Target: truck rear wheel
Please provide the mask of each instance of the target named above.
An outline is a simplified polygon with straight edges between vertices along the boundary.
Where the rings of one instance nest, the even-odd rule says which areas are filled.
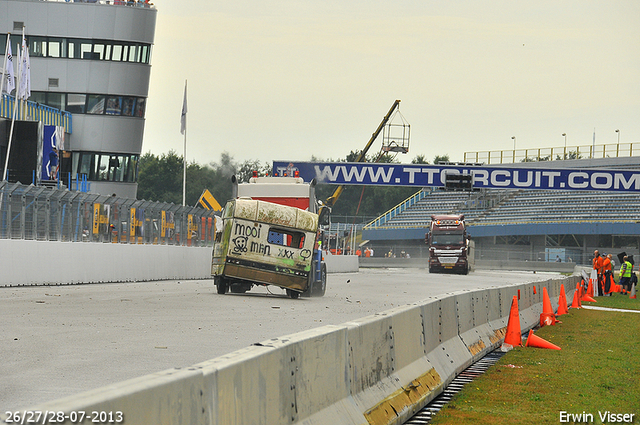
[[[315,283],[312,289],[312,296],[321,297],[325,295],[326,288],[327,274],[326,264],[322,262],[321,269],[321,280]]]
[[[286,292],[289,297],[293,299],[298,299],[298,298],[300,294],[298,291],[290,290],[292,289],[287,289]]]
[[[224,279],[220,276],[215,276],[214,279],[214,284],[216,285],[218,294],[224,294],[226,293],[228,289],[228,285],[225,279]]]

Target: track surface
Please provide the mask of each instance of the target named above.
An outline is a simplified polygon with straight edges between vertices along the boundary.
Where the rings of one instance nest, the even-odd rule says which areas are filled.
[[[329,324],[335,325],[448,292],[549,279],[553,274],[521,272],[498,272],[478,271],[466,276],[430,274],[423,269],[363,269],[358,273],[328,275],[327,294],[322,298],[289,299],[278,287],[256,288],[245,294],[218,295],[211,280],[4,288],[0,288],[0,411],[15,410],[139,376],[171,368],[189,366],[265,340]]]

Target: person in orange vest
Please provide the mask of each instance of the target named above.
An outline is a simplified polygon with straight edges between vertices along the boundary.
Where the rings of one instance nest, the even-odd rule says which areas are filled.
[[[612,254],[608,254],[604,259],[603,262],[604,278],[603,287],[601,287],[601,295],[606,295],[610,293],[611,287],[611,283],[613,279],[612,270],[612,265],[611,261],[612,257]]]
[[[593,269],[597,271],[597,277],[598,281],[593,283],[599,288],[602,288],[603,278],[602,280],[603,261],[598,250],[594,251],[593,265]]]
[[[358,247],[356,251],[356,255],[359,257],[361,257],[362,253],[361,249]]]
[[[369,257],[371,256],[371,252],[369,248],[367,246],[365,249],[365,257]]]

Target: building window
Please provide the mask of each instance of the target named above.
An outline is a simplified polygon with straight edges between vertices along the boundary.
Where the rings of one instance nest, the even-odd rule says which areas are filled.
[[[46,56],[46,37],[29,37],[29,53],[30,57],[42,57]]]
[[[105,54],[105,45],[102,43],[98,43],[96,42],[93,46],[93,51],[94,57],[93,59],[101,60],[105,60],[106,59]]]
[[[46,56],[56,58],[64,57],[63,52],[63,39],[59,38],[49,38],[47,51]]]
[[[86,104],[86,94],[68,94],[67,98],[67,102],[66,111],[73,113],[80,113],[84,114],[86,110],[85,108]]]
[[[134,112],[134,110],[135,98],[131,97],[124,97],[123,100],[122,115],[125,116],[133,116]]]
[[[42,104],[63,110],[76,114],[81,114],[122,116],[144,118],[146,99],[144,98],[121,96],[112,96],[96,94],[69,93],[49,92],[41,92],[33,91],[30,100]]]
[[[72,170],[73,176],[82,179],[81,175],[86,175],[88,181],[134,182],[137,182],[137,167],[139,155],[133,154],[82,152],[73,152],[72,161]]]
[[[62,110],[64,109],[65,105],[66,94],[60,93],[49,92],[48,91],[47,96],[46,104],[49,106]]]
[[[101,95],[88,95],[87,112],[89,114],[103,114],[105,107],[105,96]]]
[[[107,101],[106,114],[111,115],[121,115],[122,109],[122,97],[118,97],[110,96]]]
[[[98,60],[113,61],[120,61],[146,64],[150,63],[151,45],[143,43],[125,43],[117,41],[38,36],[32,35],[27,37],[30,48],[30,56],[35,57],[41,57]],[[12,52],[17,52],[21,47],[21,34],[11,34]],[[1,43],[0,54],[5,54],[5,43]],[[0,39],[6,38],[6,34],[0,34]]]
[[[136,102],[135,111],[135,116],[140,118],[144,118],[145,110],[146,99],[144,98],[137,98]]]

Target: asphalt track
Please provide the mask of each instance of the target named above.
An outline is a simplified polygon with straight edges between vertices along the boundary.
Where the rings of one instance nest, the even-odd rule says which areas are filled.
[[[329,274],[326,297],[290,299],[278,287],[256,288],[245,294],[218,295],[211,280],[181,281],[5,288],[0,288],[0,411],[15,410],[162,370],[189,366],[265,340],[329,324],[335,325],[448,292],[549,279],[557,274],[499,271],[476,271],[467,276],[430,274],[424,269],[362,269],[359,273]]]

